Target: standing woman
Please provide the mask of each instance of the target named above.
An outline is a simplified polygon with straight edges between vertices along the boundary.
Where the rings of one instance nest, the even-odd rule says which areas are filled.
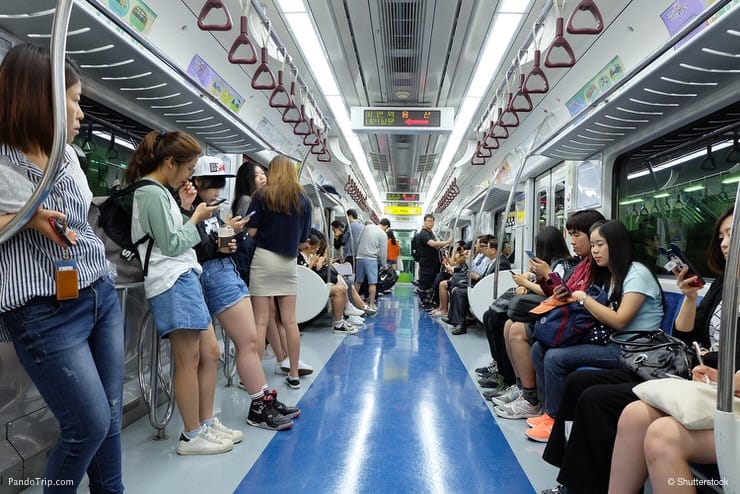
[[[86,220],[92,194],[74,152],[67,145],[60,168],[53,180],[49,195],[25,227],[0,246],[0,335],[4,326],[12,339],[18,358],[59,423],[61,434],[47,458],[44,493],[75,492],[87,470],[91,493],[122,493],[120,424],[123,380],[123,334],[120,307],[114,286],[108,276],[104,247]],[[0,228],[5,226],[26,202],[40,182],[51,152],[53,134],[50,60],[48,51],[24,43],[10,49],[0,67],[0,200]],[[78,131],[83,114],[80,108],[81,81],[78,69],[67,62],[65,70],[67,129],[67,143],[71,142]],[[65,296],[57,289],[57,263],[63,259],[75,263],[76,280],[66,288],[73,292]],[[68,229],[71,246],[56,235],[49,222],[50,217],[62,220]],[[56,481],[73,482],[64,486],[55,485]]]
[[[296,389],[300,387],[299,372],[300,336],[296,318],[297,266],[298,245],[306,241],[310,233],[311,221],[311,204],[298,180],[294,163],[285,156],[277,156],[271,161],[268,171],[267,184],[253,195],[248,211],[256,213],[251,217],[247,230],[250,235],[255,236],[257,242],[251,268],[250,285],[258,334],[258,338],[264,338],[269,318],[270,297],[277,297],[280,319],[286,331],[289,365],[289,371],[285,381],[290,387]]]
[[[187,455],[214,454],[230,451],[233,447],[234,432],[208,420],[213,418],[213,409],[219,348],[203,296],[199,279],[202,269],[192,247],[201,241],[196,225],[210,216],[218,208],[201,203],[185,216],[167,187],[177,190],[183,205],[189,206],[196,197],[197,191],[189,181],[201,151],[199,143],[190,135],[177,131],[167,132],[163,130],[149,132],[136,148],[125,174],[125,183],[146,179],[150,184],[137,189],[134,194],[131,235],[137,240],[147,235],[153,239],[139,245],[139,257],[144,260],[149,243],[153,241],[144,289],[159,336],[170,340],[175,366],[173,381],[175,396],[184,427],[176,448],[178,454]]]

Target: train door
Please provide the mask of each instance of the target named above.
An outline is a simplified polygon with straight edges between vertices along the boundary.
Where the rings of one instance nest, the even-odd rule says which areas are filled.
[[[562,163],[557,166],[549,170],[535,179],[535,198],[534,209],[535,227],[532,239],[534,246],[534,239],[541,229],[551,225],[556,227],[560,230],[564,232],[566,216],[565,206],[566,176],[566,165]]]

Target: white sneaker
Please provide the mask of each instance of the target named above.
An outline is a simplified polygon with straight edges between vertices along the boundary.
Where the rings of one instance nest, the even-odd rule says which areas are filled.
[[[352,304],[348,302],[347,302],[344,309],[344,315],[347,316],[360,316],[364,315],[364,311],[356,307]]]
[[[231,429],[223,425],[217,417],[214,417],[213,421],[209,427],[210,431],[219,438],[231,440],[233,444],[237,444],[241,442],[243,438],[243,432],[238,430]]]
[[[270,360],[276,358],[276,356],[270,344],[266,344],[265,351],[263,355],[263,359],[261,360]]]
[[[349,316],[346,321],[355,326],[359,326],[364,325],[365,321],[362,317],[358,316]]]
[[[377,312],[377,308],[375,305],[369,306],[371,305],[365,305],[364,308],[364,313],[365,313],[367,317],[371,317],[375,315]]]
[[[334,332],[340,334],[355,334],[359,331],[358,328],[343,320],[339,326],[335,325],[333,327]]]
[[[193,439],[189,439],[183,434],[181,434],[176,450],[179,455],[196,455],[219,454],[233,450],[233,441],[217,436],[208,428],[202,428],[198,435]]]
[[[521,397],[522,393],[521,389],[515,385],[511,385],[504,394],[497,397],[493,397],[491,400],[494,405],[499,406],[503,406],[512,402],[516,400]]]
[[[522,396],[521,396],[510,403],[500,406],[494,407],[494,412],[500,417],[508,419],[519,419],[535,417],[542,415],[542,408],[541,404],[533,405]]]
[[[276,364],[275,371],[276,374],[280,374],[287,375],[290,369],[290,362],[288,357],[282,361]],[[314,370],[312,366],[306,363],[299,359],[298,368],[298,372],[299,376],[303,376],[307,375],[312,374]],[[278,373],[278,367],[281,370]]]

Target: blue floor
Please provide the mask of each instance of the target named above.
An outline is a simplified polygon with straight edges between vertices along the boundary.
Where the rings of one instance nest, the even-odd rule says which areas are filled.
[[[397,286],[393,297],[379,300],[380,311],[358,335],[346,336],[299,402],[302,414],[291,431],[275,435],[236,489],[238,493],[260,492],[268,485],[271,492],[356,493],[398,492],[423,493],[530,492],[534,490],[445,332],[438,323],[416,309],[411,287]]]

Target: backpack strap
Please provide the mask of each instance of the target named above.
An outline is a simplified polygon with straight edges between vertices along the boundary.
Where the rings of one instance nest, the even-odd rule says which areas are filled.
[[[151,254],[153,247],[154,240],[149,234],[145,234],[145,236],[133,243],[137,247],[144,242],[148,242],[146,253],[142,265],[144,278],[148,275],[148,268]],[[136,182],[136,189],[149,185],[155,185],[161,187],[168,195],[171,192],[161,184],[158,181],[146,178],[143,178]],[[150,183],[143,183],[148,182]]]

